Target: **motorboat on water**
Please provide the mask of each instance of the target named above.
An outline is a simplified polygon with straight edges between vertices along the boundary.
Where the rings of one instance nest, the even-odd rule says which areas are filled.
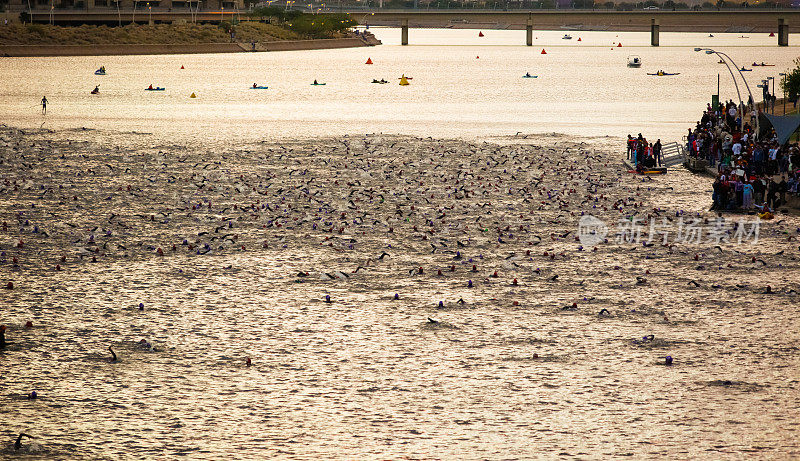
[[[641,67],[642,63],[640,56],[632,55],[628,57],[628,61],[627,66],[631,68],[637,68]]]
[[[567,40],[568,40],[572,39],[572,36],[570,34],[566,34],[561,38]]]
[[[106,70],[104,66],[102,66],[94,72],[96,76],[97,75],[106,75]]]

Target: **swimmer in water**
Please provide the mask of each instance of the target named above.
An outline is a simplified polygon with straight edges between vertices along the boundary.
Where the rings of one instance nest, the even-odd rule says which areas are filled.
[[[14,450],[17,451],[21,449],[22,445],[21,441],[22,437],[35,438],[31,436],[23,433],[20,433],[14,444]]]
[[[330,297],[330,295],[326,295],[325,298],[324,302],[327,303],[332,303],[332,301]]]
[[[117,362],[117,356],[113,350],[111,346],[109,346],[108,349],[112,355],[112,357],[110,361],[113,363]]]
[[[599,313],[598,315],[600,316],[607,315],[611,315],[610,311],[609,311],[605,308],[603,308]]]

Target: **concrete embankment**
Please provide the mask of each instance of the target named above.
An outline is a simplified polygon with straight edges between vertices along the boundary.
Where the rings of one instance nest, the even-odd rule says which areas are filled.
[[[140,44],[100,45],[0,45],[0,56],[11,57],[77,56],[134,55],[187,54],[224,53],[253,52],[252,44],[229,43],[210,43],[206,44],[186,44],[156,45]],[[350,37],[334,39],[301,40],[266,42],[257,42],[255,51],[281,51],[346,48],[373,46],[381,43],[373,37]]]

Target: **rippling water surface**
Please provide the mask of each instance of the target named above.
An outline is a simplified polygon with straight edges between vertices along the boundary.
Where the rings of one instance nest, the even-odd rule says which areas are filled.
[[[673,128],[645,112],[681,114],[677,137],[703,101],[668,82],[629,96],[659,101],[637,115],[623,110],[622,90],[583,75],[591,90],[555,94],[556,82],[539,77],[544,104],[478,86],[425,88],[427,78],[445,82],[440,63],[480,54],[480,63],[461,59],[453,78],[499,87],[504,71],[514,88],[524,88],[519,71],[538,69],[532,50],[492,42],[492,46],[435,46],[233,56],[138,57],[13,60],[5,80],[38,63],[60,67],[46,89],[53,106],[42,131],[40,115],[26,115],[19,92],[2,94],[4,118],[27,129],[0,131],[0,249],[0,282],[15,286],[0,291],[0,319],[10,343],[0,351],[0,432],[3,457],[37,459],[241,458],[342,459],[718,458],[792,459],[800,456],[798,370],[798,217],[781,215],[761,225],[758,244],[679,243],[674,245],[617,243],[614,233],[619,218],[669,218],[670,226],[697,216],[707,228],[710,181],[677,168],[665,177],[637,178],[619,169],[620,136],[637,124],[668,135]],[[553,31],[547,57],[582,67],[588,58],[633,80],[618,49],[561,47]],[[336,88],[341,72],[322,75],[323,57],[354,62],[349,81],[406,73],[415,77],[411,87],[361,85],[359,91]],[[672,55],[674,65],[653,66],[688,73],[684,83],[707,86],[708,71],[683,60],[713,58],[666,47],[636,49],[641,56]],[[575,238],[581,214],[592,214],[610,226],[609,242],[586,248]],[[111,70],[98,103],[82,93],[96,81],[84,71],[102,64]],[[151,81],[169,87],[162,95],[133,92]],[[778,48],[751,48],[769,53],[764,61],[789,62]],[[253,80],[277,86],[264,93],[240,89]],[[592,137],[556,135],[507,136],[518,132],[584,133]],[[11,443],[20,432],[35,436],[16,452]],[[581,43],[613,39],[610,33],[585,34]],[[369,131],[420,134],[424,137],[355,134]],[[183,62],[190,73],[163,82]],[[330,82],[324,89],[304,86],[313,77]],[[369,72],[360,66],[368,53],[377,64]],[[530,53],[513,67],[503,57]],[[540,125],[547,114],[562,114],[552,125]],[[25,94],[34,105],[41,86]],[[113,76],[118,67],[132,69],[126,76]],[[45,85],[37,73],[25,81]],[[443,37],[472,37],[462,30]],[[109,344],[120,359],[110,362]],[[189,89],[202,97],[186,100]]]

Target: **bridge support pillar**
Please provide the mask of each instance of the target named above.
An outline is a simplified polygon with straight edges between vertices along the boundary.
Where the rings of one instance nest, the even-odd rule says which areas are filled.
[[[527,21],[526,28],[526,45],[528,46],[532,46],[533,42],[533,22],[531,18],[530,17]]]
[[[408,45],[408,40],[409,20],[407,19],[402,19],[401,24],[401,45],[404,45],[402,46]]]
[[[778,46],[788,46],[788,42],[789,30],[787,21],[783,18],[778,19]]]
[[[659,46],[659,36],[660,28],[659,21],[653,17],[651,20],[651,46]]]

